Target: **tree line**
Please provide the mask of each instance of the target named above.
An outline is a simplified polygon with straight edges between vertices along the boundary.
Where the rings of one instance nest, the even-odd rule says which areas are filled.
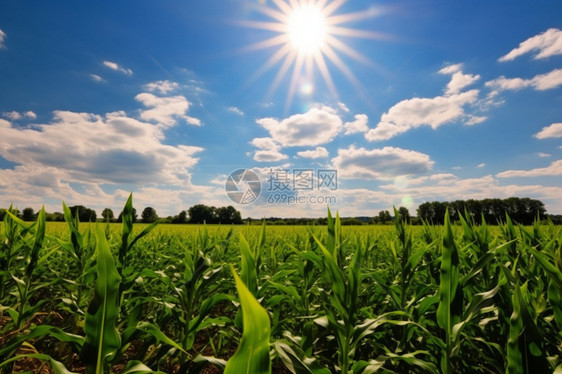
[[[467,200],[458,200],[451,202],[440,202],[436,201],[424,203],[418,206],[417,213],[418,217],[428,222],[439,223],[443,222],[446,210],[448,209],[451,220],[458,220],[460,215],[466,213],[474,218],[475,223],[481,224],[482,218],[488,223],[495,224],[499,222],[504,222],[506,218],[506,213],[514,221],[523,225],[531,225],[537,217],[540,221],[546,218],[546,210],[544,204],[539,200],[527,198],[510,197],[506,199],[491,199],[475,200],[471,199]]]
[[[158,220],[160,223],[179,223],[177,224],[190,223],[197,224],[202,223],[215,224],[219,223],[224,224],[243,224],[240,212],[232,206],[222,207],[209,206],[202,204],[197,204],[186,210],[181,211],[178,215],[165,217],[160,218],[153,207],[146,207],[141,213],[140,218],[135,208],[133,208],[133,222],[152,223]],[[96,211],[81,205],[77,205],[69,207],[73,216],[77,216],[81,222],[93,222],[97,221],[110,222],[122,222],[122,212],[115,218],[114,212],[109,208],[105,208],[101,214],[102,218],[98,219]],[[32,207],[26,207],[21,211],[12,208],[11,212],[20,218],[25,221],[33,221],[37,218],[37,214]],[[64,221],[64,214],[59,212],[46,213],[46,221]],[[7,209],[0,209],[0,222],[4,219]]]

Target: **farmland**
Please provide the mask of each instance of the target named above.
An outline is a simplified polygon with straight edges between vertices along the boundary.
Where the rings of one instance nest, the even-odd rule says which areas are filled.
[[[123,208],[123,224],[80,223],[65,209],[65,223],[44,223],[44,212],[40,212],[35,223],[24,222],[8,214],[0,231],[0,369],[4,372],[33,372],[144,373],[148,372],[181,373],[374,373],[434,372],[449,373],[541,373],[562,370],[562,228],[552,225],[517,226],[508,216],[501,226],[476,225],[469,215],[452,224],[447,216],[442,224],[411,227],[398,219],[393,226],[343,226],[329,211],[327,226],[276,226],[132,225],[132,199]]]

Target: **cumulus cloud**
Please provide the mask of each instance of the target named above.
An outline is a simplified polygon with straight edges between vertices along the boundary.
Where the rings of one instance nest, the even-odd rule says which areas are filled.
[[[505,55],[499,58],[500,62],[510,61],[529,52],[538,51],[538,52],[534,57],[534,59],[543,59],[554,55],[558,55],[562,54],[562,30],[551,28],[542,33],[534,36],[520,43],[518,47],[512,50]]]
[[[325,158],[329,156],[329,153],[327,149],[323,147],[316,147],[316,149],[297,152],[297,154],[299,157],[312,159]]]
[[[537,139],[558,138],[562,137],[562,123],[554,123],[550,125],[545,127],[544,127],[541,131],[534,135]]]
[[[189,124],[198,126],[201,124],[200,120],[186,115],[190,104],[186,98],[180,95],[163,97],[155,96],[154,94],[145,92],[137,95],[135,99],[150,109],[142,110],[140,116],[143,119],[149,121],[154,121],[165,126],[171,126],[175,125],[178,119],[183,119]]]
[[[462,64],[457,64],[453,65],[450,65],[443,68],[439,71],[440,74],[451,75],[451,79],[447,85],[445,92],[446,95],[458,94],[461,90],[477,81],[481,77],[478,75],[464,74],[462,71]]]
[[[202,151],[202,148],[182,145],[174,146],[162,144],[164,134],[159,126],[137,120],[126,116],[124,112],[115,112],[102,115],[64,111],[55,111],[53,121],[48,124],[35,125],[33,129],[23,129],[10,126],[3,129],[3,136],[0,142],[0,155],[6,159],[17,164],[14,171],[37,176],[38,170],[50,170],[49,178],[41,178],[59,183],[63,180],[93,183],[166,183],[181,185],[189,180],[188,169],[197,163],[196,153]]]
[[[133,73],[132,69],[126,68],[114,62],[108,61],[103,61],[103,65],[107,67],[112,70],[120,72],[126,75],[131,76]]]
[[[240,116],[244,116],[244,112],[237,107],[233,106],[231,106],[226,109],[230,112],[233,113],[234,113]]]
[[[151,92],[157,92],[161,94],[167,94],[178,89],[179,88],[179,84],[178,83],[167,80],[161,80],[159,81],[151,82],[144,85],[143,88],[148,91]]]
[[[335,110],[329,107],[323,107],[319,108],[313,108],[305,113],[293,115],[287,118],[280,120],[273,118],[266,118],[258,119],[256,122],[270,133],[271,138],[283,147],[304,146],[317,146],[331,141],[343,124]]]
[[[466,124],[474,124],[474,118],[465,113],[464,106],[475,103],[478,97],[479,91],[474,89],[462,93],[442,96],[438,96],[433,98],[415,98],[404,100],[396,104],[383,114],[380,121],[375,128],[370,130],[365,134],[365,138],[369,141],[378,141],[387,140],[408,130],[422,126],[429,126],[434,129],[448,123],[457,122],[463,122]]]
[[[364,114],[358,114],[354,116],[354,121],[344,123],[345,135],[355,134],[356,133],[364,133],[369,130],[368,125],[368,116]]]
[[[251,144],[260,149],[255,152],[254,156],[254,160],[260,162],[274,162],[283,160],[288,158],[288,156],[280,152],[281,148],[272,138],[265,137],[261,138],[254,138],[251,142]]]
[[[515,78],[506,78],[505,76],[501,76],[493,80],[486,82],[485,85],[493,90],[491,95],[495,96],[498,92],[508,90],[519,90],[523,88],[530,87],[534,88],[535,90],[542,91],[556,88],[562,84],[562,69],[556,69],[548,73],[541,74],[529,79],[525,79],[517,77]]]
[[[388,179],[400,176],[417,175],[426,173],[430,171],[434,163],[428,155],[419,152],[393,147],[386,147],[378,149],[373,149],[357,148],[353,145],[346,149],[339,149],[336,157],[332,159],[333,166],[338,170],[338,174],[344,178]]]
[[[558,160],[553,162],[548,166],[543,168],[539,168],[527,170],[508,170],[497,174],[497,177],[501,178],[524,177],[529,177],[552,176],[557,176],[562,175],[562,160]]]
[[[6,48],[5,47],[5,46],[4,42],[7,36],[6,36],[5,32],[2,32],[4,31],[0,29],[0,49]]]

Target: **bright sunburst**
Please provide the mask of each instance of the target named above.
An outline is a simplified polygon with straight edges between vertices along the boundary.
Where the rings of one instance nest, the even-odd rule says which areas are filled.
[[[314,77],[317,70],[333,96],[337,96],[337,91],[329,69],[329,64],[334,66],[348,78],[352,83],[359,85],[358,81],[343,61],[338,54],[342,53],[358,61],[371,64],[368,59],[340,40],[339,37],[381,38],[381,34],[374,32],[354,29],[342,26],[345,23],[374,16],[377,12],[372,9],[353,13],[341,14],[335,13],[347,0],[273,0],[274,7],[263,5],[257,6],[257,10],[273,20],[262,22],[255,21],[243,22],[247,26],[272,31],[277,34],[273,37],[250,46],[249,49],[278,48],[268,61],[257,71],[252,80],[256,79],[266,71],[280,63],[281,65],[270,88],[269,95],[273,93],[289,73],[291,77],[285,105],[287,111],[297,91],[305,96],[314,93]]]

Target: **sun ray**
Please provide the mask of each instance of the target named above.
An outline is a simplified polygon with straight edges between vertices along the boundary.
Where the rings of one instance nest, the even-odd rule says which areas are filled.
[[[256,5],[255,9],[264,16],[269,17],[272,21],[248,21],[241,23],[245,26],[273,32],[277,35],[247,46],[244,51],[271,48],[278,48],[275,52],[249,79],[253,81],[278,64],[281,65],[268,90],[268,96],[272,96],[285,78],[289,76],[284,110],[289,110],[298,91],[310,101],[316,85],[314,81],[318,73],[331,95],[337,99],[337,88],[329,68],[334,67],[340,72],[355,86],[361,87],[361,84],[339,55],[340,54],[371,67],[376,67],[369,59],[355,49],[351,45],[340,38],[388,39],[387,35],[373,31],[353,29],[344,25],[349,22],[359,21],[382,14],[375,6],[365,10],[342,14],[336,13],[348,0],[272,0],[273,5]]]

